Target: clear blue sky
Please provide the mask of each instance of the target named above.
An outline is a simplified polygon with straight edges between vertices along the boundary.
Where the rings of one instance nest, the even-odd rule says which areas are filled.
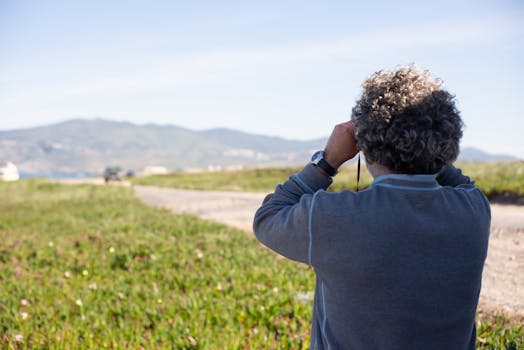
[[[490,152],[507,153],[524,158],[524,63],[524,2],[518,0],[468,1],[257,1],[91,1],[0,0],[0,130],[47,124],[76,117],[93,118],[97,117],[143,123],[175,124],[193,129],[227,127],[255,133],[301,139],[328,136],[334,124],[348,119],[362,81],[376,70],[411,63],[430,70],[444,81],[445,87],[455,94],[466,125],[463,145],[479,147]]]

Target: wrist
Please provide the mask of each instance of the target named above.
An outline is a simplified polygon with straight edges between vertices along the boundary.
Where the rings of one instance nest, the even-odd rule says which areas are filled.
[[[317,168],[321,171],[328,176],[332,177],[336,175],[338,171],[337,168],[339,167],[333,167],[325,158],[325,152],[323,151],[317,151],[313,156],[311,160],[311,163]]]
[[[321,167],[315,166],[315,169],[321,173],[325,176],[330,178],[334,177],[329,174],[323,169]]]
[[[344,162],[341,162],[333,157],[331,153],[326,153],[324,150],[324,160],[333,168],[337,170],[341,165]]]

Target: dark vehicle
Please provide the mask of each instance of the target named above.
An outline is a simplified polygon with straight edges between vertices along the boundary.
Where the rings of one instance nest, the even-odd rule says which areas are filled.
[[[110,181],[121,181],[121,178],[120,173],[122,169],[120,167],[116,166],[117,167],[106,167],[106,168],[103,175],[104,177],[105,182],[107,183]]]

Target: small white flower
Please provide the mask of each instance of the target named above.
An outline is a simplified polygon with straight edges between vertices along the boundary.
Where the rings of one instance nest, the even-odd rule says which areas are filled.
[[[28,318],[28,313],[26,312],[21,312],[20,315],[22,318],[24,320]]]
[[[199,250],[197,250],[197,257],[198,259],[202,259],[204,256],[203,252],[202,252]]]
[[[150,259],[153,261],[157,260],[157,258],[154,254],[150,254]]]
[[[95,282],[90,284],[89,285],[89,289],[93,290],[97,290],[97,283]]]
[[[265,310],[265,307],[264,306],[260,306],[260,310],[263,311]]]
[[[115,251],[115,248],[114,247],[110,247],[109,250],[109,251],[112,255]]]
[[[304,303],[308,303],[312,301],[313,301],[313,296],[314,298],[313,292],[309,291],[311,292],[306,292],[304,293],[300,292],[296,293],[296,295],[295,296],[298,301]]]
[[[121,291],[120,293],[119,291],[118,296],[120,299],[124,299],[124,295]]]
[[[188,339],[190,342],[192,346],[196,346],[197,344],[197,340],[196,342],[195,338],[190,335],[189,334]]]
[[[271,290],[275,293],[279,292],[278,291],[278,289],[279,288],[275,287]]]
[[[88,276],[89,272],[87,270],[83,270],[82,274],[85,276]]]
[[[77,303],[75,304],[81,307],[83,306],[83,304],[81,300],[79,299],[77,299],[75,303]]]
[[[222,284],[220,283],[218,283],[216,287],[217,290],[220,291],[223,289]]]
[[[64,273],[64,277],[66,278],[70,278],[71,274],[69,271],[67,271]]]
[[[23,336],[22,334],[18,334],[14,336],[16,337],[14,338],[16,342],[22,342],[23,340]]]
[[[22,306],[28,306],[29,304],[28,300],[24,299],[20,299],[22,300],[20,302]]]

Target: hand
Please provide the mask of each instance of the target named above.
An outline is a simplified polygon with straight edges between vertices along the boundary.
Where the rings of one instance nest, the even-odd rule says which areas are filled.
[[[333,167],[337,169],[345,162],[353,158],[359,151],[355,136],[356,129],[352,121],[349,121],[336,125],[331,135],[328,140],[324,150],[324,159]]]

